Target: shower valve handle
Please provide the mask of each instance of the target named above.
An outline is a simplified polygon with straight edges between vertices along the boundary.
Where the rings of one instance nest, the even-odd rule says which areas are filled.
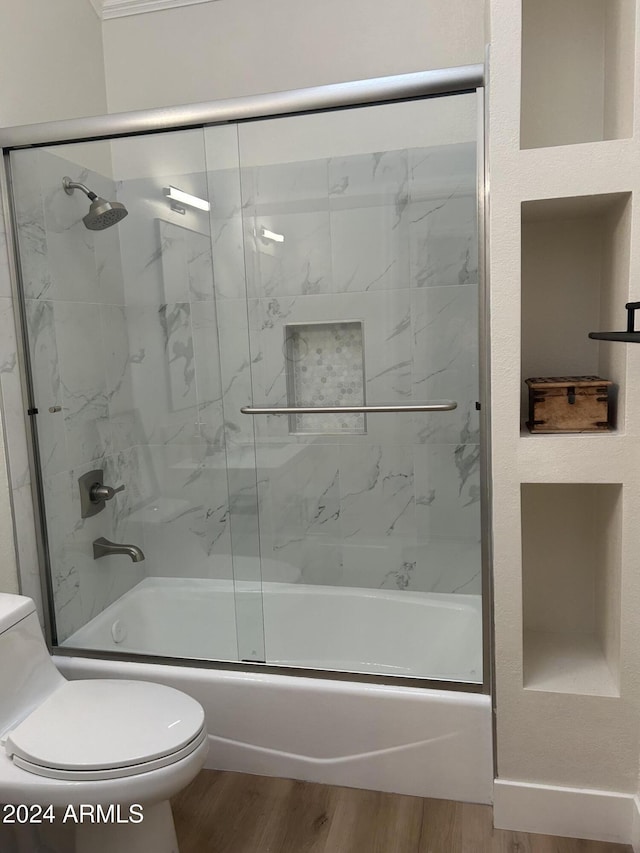
[[[100,483],[96,483],[90,490],[90,498],[92,502],[97,503],[110,500],[114,497],[116,493],[123,491],[126,488],[124,484],[116,488],[104,485]]]

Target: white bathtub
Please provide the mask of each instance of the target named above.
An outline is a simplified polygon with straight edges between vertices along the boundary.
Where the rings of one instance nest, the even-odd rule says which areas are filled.
[[[255,634],[250,645],[257,649],[257,657],[275,665],[366,673],[380,673],[477,683],[482,681],[482,617],[480,596],[304,585],[295,583],[266,582],[254,592],[248,584],[233,584],[230,580],[147,578],[70,637],[63,645],[70,647],[144,653],[155,655],[226,661],[239,660],[236,617],[238,605],[242,610],[240,632]]]
[[[66,678],[135,678],[163,683],[181,689],[200,701],[206,712],[210,746],[207,767],[424,796],[483,803],[491,802],[493,776],[490,696],[480,694],[287,675],[223,670],[212,667],[136,663],[57,655],[54,660]],[[322,665],[356,666],[371,671],[387,658],[374,657],[398,642],[411,659],[404,665],[421,666],[446,651],[449,676],[461,678],[480,662],[469,654],[479,654],[479,608],[468,596],[432,596],[433,601],[407,606],[400,620],[390,615],[403,593],[302,587],[292,584],[265,584],[265,624],[268,633],[280,630],[266,651],[275,658],[282,653],[275,646],[293,638],[295,654],[282,654],[284,663],[305,666],[320,658]],[[226,633],[233,624],[233,607],[213,608],[213,600],[231,592],[225,582],[148,579],[73,636],[73,645],[123,649],[125,641],[115,644],[110,632],[115,617],[126,621],[127,641],[133,649],[141,636],[155,655],[170,648],[173,654],[187,654],[195,642],[198,656],[207,648],[220,650],[222,636],[227,636],[230,653],[236,646]],[[374,630],[345,628],[360,621],[360,606],[368,607]],[[328,607],[335,619],[327,622]],[[351,643],[345,655],[343,644]],[[153,604],[153,613],[144,612]]]

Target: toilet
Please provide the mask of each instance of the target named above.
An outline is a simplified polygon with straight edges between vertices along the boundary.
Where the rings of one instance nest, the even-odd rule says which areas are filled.
[[[193,780],[203,765],[209,748],[203,710],[198,702],[178,690],[155,683],[114,679],[68,681],[56,670],[45,644],[33,601],[26,597],[0,593],[0,803],[39,807],[53,806],[56,822],[65,818],[75,826],[75,853],[179,853],[169,799]]]

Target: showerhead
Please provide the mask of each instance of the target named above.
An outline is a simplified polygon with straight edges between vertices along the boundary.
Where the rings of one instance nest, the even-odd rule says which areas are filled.
[[[89,213],[83,217],[83,221],[86,227],[91,230],[102,230],[116,224],[129,214],[126,207],[121,203],[115,201],[111,202],[99,197],[91,202]]]
[[[103,230],[117,223],[129,214],[123,203],[115,201],[111,202],[99,197],[84,185],[73,181],[68,177],[63,177],[63,186],[66,193],[70,195],[78,188],[87,195],[91,202],[90,211],[82,218],[86,228],[90,230]]]

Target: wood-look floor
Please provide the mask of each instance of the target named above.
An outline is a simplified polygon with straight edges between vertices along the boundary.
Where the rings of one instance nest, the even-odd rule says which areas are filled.
[[[180,853],[631,853],[629,846],[497,830],[492,829],[492,807],[323,785],[283,779],[217,771],[202,771],[190,786],[172,800]]]

